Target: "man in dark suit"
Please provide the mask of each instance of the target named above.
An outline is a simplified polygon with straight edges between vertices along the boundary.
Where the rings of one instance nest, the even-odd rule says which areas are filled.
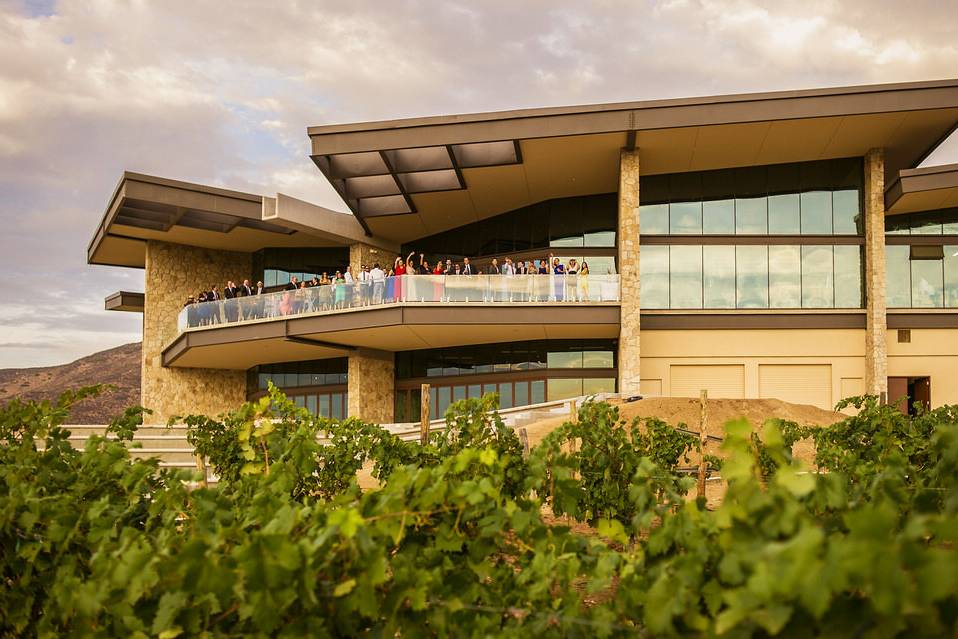
[[[299,282],[297,276],[292,276],[289,283],[283,288],[286,290],[294,291],[300,288]]]
[[[210,310],[209,315],[210,323],[220,323],[222,320],[221,312],[222,304],[222,297],[216,284],[212,284],[206,294],[206,298],[208,302],[214,302],[214,304],[210,304]]]
[[[228,280],[224,290],[224,309],[227,322],[236,322],[239,318],[239,302],[237,301],[239,290],[234,281]]]

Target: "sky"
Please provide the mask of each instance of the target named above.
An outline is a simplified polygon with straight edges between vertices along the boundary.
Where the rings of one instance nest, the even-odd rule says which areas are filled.
[[[954,0],[713,1],[703,0],[566,2],[562,0],[323,1],[126,0],[0,0],[0,270],[4,280],[0,314],[0,368],[53,365],[141,338],[141,315],[103,311],[103,297],[117,290],[143,291],[142,270],[86,265],[86,248],[124,169],[268,195],[281,192],[339,210],[347,209],[308,158],[308,125],[531,107],[938,79],[958,77],[958,3]],[[958,134],[925,161],[925,165],[958,162]]]

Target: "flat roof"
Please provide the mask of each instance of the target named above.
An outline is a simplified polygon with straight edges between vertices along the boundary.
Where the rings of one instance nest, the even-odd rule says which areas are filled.
[[[343,246],[365,236],[354,216],[337,212],[278,194],[275,198],[132,172],[123,172],[88,248],[88,263],[143,268],[145,261],[145,246],[149,239],[204,248],[249,252],[268,247],[308,247]]]
[[[622,148],[640,147],[642,173],[648,175],[865,155],[873,147],[886,149],[886,185],[902,170],[916,166],[958,126],[958,79],[947,80],[516,110],[308,127],[313,160],[371,234],[401,243],[547,199],[617,190],[619,153]]]
[[[895,181],[890,184],[885,194],[885,202],[886,212],[894,214],[958,207],[958,163],[902,170]]]

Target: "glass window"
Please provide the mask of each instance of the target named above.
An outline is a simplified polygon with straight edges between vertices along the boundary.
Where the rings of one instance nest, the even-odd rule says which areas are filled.
[[[579,396],[583,394],[582,391],[583,387],[581,377],[574,379],[552,379],[548,380],[548,401],[555,401]]]
[[[319,395],[319,401],[318,414],[324,417],[330,417],[331,413],[330,404],[330,396],[327,394]]]
[[[481,385],[477,384],[473,384],[468,386],[468,398],[481,398]]]
[[[800,197],[798,193],[768,196],[768,234],[791,235],[796,235],[800,233]]]
[[[860,214],[859,195],[857,190],[853,189],[833,191],[832,195],[834,228],[834,234],[859,234],[862,230],[859,223],[861,219]]]
[[[593,395],[601,393],[615,393],[615,378],[586,378],[582,380],[583,388],[583,395]]]
[[[545,380],[537,380],[530,383],[531,395],[531,404],[537,404],[545,402]]]
[[[768,247],[769,275],[769,308],[801,308],[801,256],[800,247],[796,245],[777,245]]]
[[[330,396],[331,410],[331,417],[338,420],[343,418],[343,397],[341,393],[335,393]]]
[[[305,396],[295,396],[292,398],[295,405],[300,408],[304,408],[306,405]]]
[[[524,406],[529,404],[529,382],[516,382],[514,386],[515,394],[514,406]]]
[[[574,352],[549,352],[547,355],[547,365],[549,369],[564,368],[581,368],[583,365],[583,359],[581,350]]]
[[[640,223],[641,233],[649,235],[658,234],[668,234],[669,230],[669,204],[643,204],[640,208]]]
[[[669,307],[669,245],[647,245],[640,248],[640,296],[642,308],[650,309],[664,309]]]
[[[613,352],[609,351],[602,351],[593,350],[589,351],[583,351],[583,368],[614,368]]]
[[[268,383],[270,379],[270,375],[267,373],[258,373],[258,385],[259,389],[264,390],[268,389]]]
[[[580,235],[572,236],[556,238],[550,240],[550,247],[580,247],[584,246],[584,238]]]
[[[911,235],[942,235],[942,229],[941,218],[938,214],[933,213],[929,214],[921,214],[912,216],[911,225]]]
[[[598,232],[590,232],[584,234],[584,246],[589,247],[615,247],[616,231],[600,231]]]
[[[808,191],[801,193],[801,234],[810,234],[831,235],[833,227],[832,202],[831,191]]]
[[[513,385],[510,383],[503,383],[499,385],[500,401],[500,407],[504,409],[513,407]]]
[[[488,394],[497,392],[497,385],[493,383],[487,383],[483,385],[482,392],[483,397]]]
[[[309,386],[312,382],[312,374],[308,373],[300,373],[298,376],[297,386]]]
[[[885,217],[885,234],[906,235],[910,234],[910,220],[909,216],[903,215],[897,215],[899,216]]]
[[[943,260],[911,260],[911,278],[912,306],[916,308],[937,307],[943,307]]]
[[[721,200],[713,200],[703,202],[703,234],[724,235],[731,235],[735,233],[735,208],[734,201],[730,199],[725,199]]]
[[[736,251],[736,308],[768,308],[768,257],[767,246],[740,245],[735,247]]]
[[[833,247],[834,257],[835,308],[859,308],[863,307],[862,288],[862,250],[860,246],[837,245]]]
[[[591,274],[595,275],[602,274],[616,274],[615,260],[615,256],[593,256],[583,260],[585,260],[589,265]]]
[[[694,201],[692,202],[673,202],[670,206],[670,234],[702,234],[702,205],[701,201]]]
[[[832,308],[834,304],[833,263],[832,246],[807,245],[802,247],[802,308]]]
[[[446,386],[437,388],[438,408],[438,412],[437,417],[443,417],[451,404],[451,387]]]
[[[944,277],[944,306],[950,308],[954,308],[958,307],[958,245],[946,245],[943,247],[944,255],[943,263]]]
[[[458,401],[466,399],[466,386],[462,385],[458,385],[453,387],[453,401]]]
[[[736,198],[735,203],[736,234],[768,234],[767,198],[763,197],[741,198]]]
[[[958,235],[958,218],[958,209],[953,209],[950,216],[947,216],[943,222],[942,227],[942,231],[944,235]],[[948,221],[953,220],[955,221]]]
[[[889,308],[907,308],[911,306],[911,300],[910,247],[906,245],[886,245],[886,303]]]
[[[671,245],[670,250],[670,308],[702,308],[702,246]]]
[[[311,413],[315,414],[317,410],[317,395],[308,395],[306,398],[306,407]]]
[[[736,299],[735,264],[735,247],[723,245],[708,245],[703,247],[703,254],[704,276],[703,282],[704,308],[735,308]]]

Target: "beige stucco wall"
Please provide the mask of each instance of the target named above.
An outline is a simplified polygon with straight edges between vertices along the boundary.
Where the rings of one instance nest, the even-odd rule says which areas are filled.
[[[348,357],[348,417],[356,417],[375,423],[392,423],[394,419],[395,393],[395,355],[391,353],[361,349]]]
[[[639,196],[640,168],[639,151],[622,149],[620,156],[620,171],[618,201],[618,224],[617,233],[618,255],[617,265],[620,276],[621,304],[621,319],[618,355],[618,387],[620,394],[626,397],[639,394],[641,389],[640,360],[640,227]]]
[[[768,389],[773,378],[779,381],[793,367],[796,383],[792,388],[776,393],[775,397],[788,401],[802,400],[830,410],[842,397],[860,394],[864,391],[865,364],[864,349],[864,331],[860,329],[779,329],[751,330],[647,330],[642,333],[642,394],[673,396],[673,373],[692,371],[708,379],[707,370],[696,367],[716,366],[710,382],[706,382],[711,396],[758,398],[769,395]],[[808,401],[809,391],[803,382],[811,373],[826,380],[824,392],[816,394],[818,401]]]
[[[153,423],[165,423],[172,415],[194,413],[215,414],[238,407],[246,399],[246,375],[244,371],[229,371],[205,369],[162,368],[161,352],[177,337],[177,317],[189,295],[196,295],[200,289],[206,290],[214,282],[221,292],[227,279],[239,282],[251,275],[251,254],[203,249],[150,240],[147,244],[145,267],[145,292],[141,379],[141,403],[155,412],[146,421]]]
[[[888,330],[886,345],[888,353],[888,375],[892,377],[930,377],[931,396],[932,408],[947,404],[958,404],[958,329],[911,329],[911,343],[899,343],[897,330]],[[888,398],[893,401],[899,398]]]

